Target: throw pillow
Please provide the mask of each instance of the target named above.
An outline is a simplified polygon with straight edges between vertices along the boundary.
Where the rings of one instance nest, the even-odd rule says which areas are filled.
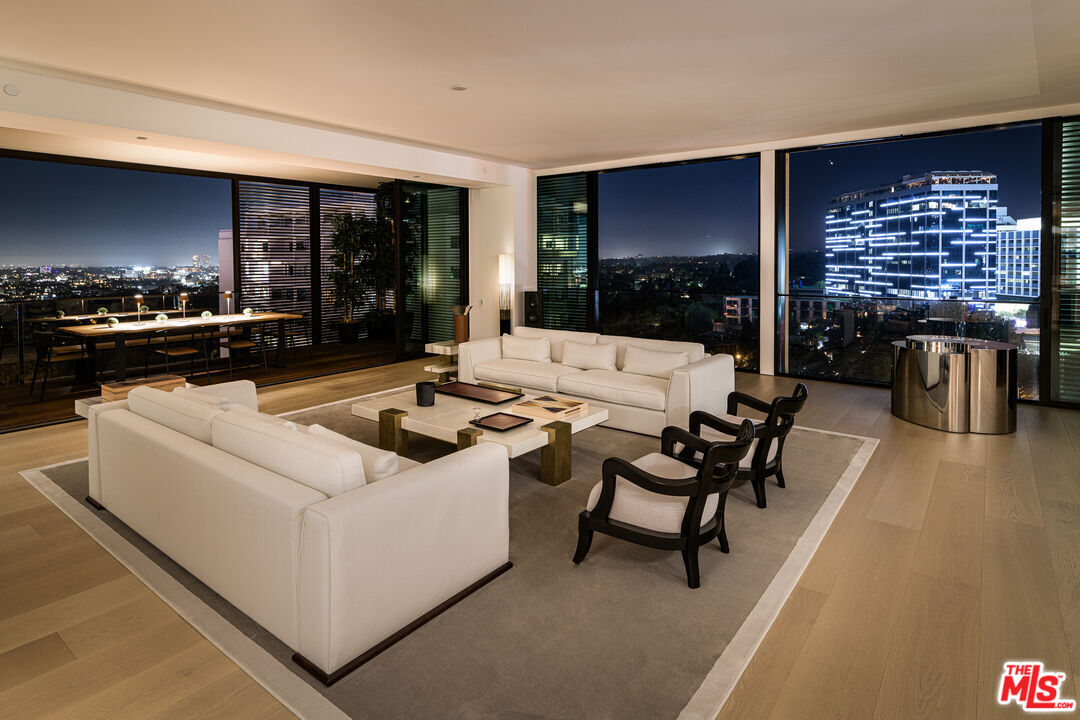
[[[551,362],[550,342],[549,338],[538,338],[534,339],[502,335],[502,358],[528,360],[538,362]]]
[[[689,364],[689,356],[687,352],[667,352],[648,349],[632,345],[626,345],[623,367],[623,372],[651,376],[666,379],[670,378],[672,371]]]
[[[616,364],[617,346],[613,344],[605,344],[601,345],[581,343],[567,340],[563,345],[563,355],[562,364],[585,370],[593,369],[616,370]]]
[[[308,428],[309,434],[325,439],[342,447],[356,451],[361,455],[363,463],[365,476],[368,483],[374,482],[395,474],[399,473],[399,456],[393,452],[373,447],[328,429],[316,423]]]

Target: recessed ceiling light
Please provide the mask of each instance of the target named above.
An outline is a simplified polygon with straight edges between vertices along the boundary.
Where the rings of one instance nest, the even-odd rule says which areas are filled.
[[[139,140],[147,140],[147,137],[145,136],[136,136],[136,139]]]
[[[20,90],[18,86],[13,84],[8,84],[3,87],[4,93],[10,96],[16,96],[19,94]]]
[[[459,92],[463,92],[469,89],[469,86],[465,84],[456,84],[451,86],[451,90]]]
[[[419,178],[422,176],[418,175],[414,175],[412,176],[415,180],[415,178]]]

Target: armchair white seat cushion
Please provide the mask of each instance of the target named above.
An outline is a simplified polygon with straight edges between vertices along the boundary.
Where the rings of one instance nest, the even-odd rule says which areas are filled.
[[[214,447],[323,493],[331,498],[364,485],[366,481],[362,456],[356,450],[345,448],[329,440],[276,425],[248,412],[240,412],[232,409],[215,416],[212,425],[212,438]]]
[[[608,517],[612,520],[659,532],[680,533],[689,498],[663,495],[646,490],[618,476],[611,510]],[[684,479],[694,477],[698,470],[675,459],[659,453],[651,453],[631,463],[647,473],[670,479]],[[702,527],[714,517],[720,496],[714,493],[707,498],[701,521]],[[586,509],[592,512],[599,499],[603,483],[601,480],[593,487],[587,502]]]
[[[398,473],[400,469],[400,458],[396,453],[370,446],[316,424],[308,428],[309,434],[335,443],[343,447],[359,453],[362,458],[366,483],[371,483]]]
[[[212,437],[211,421],[224,413],[222,409],[172,393],[149,387],[137,387],[129,392],[127,400],[129,410],[135,414],[205,443],[211,443]]]
[[[637,406],[660,411],[665,410],[667,393],[668,380],[644,375],[637,375],[611,370],[594,370],[576,371],[571,374],[566,374],[558,378],[558,390],[569,394],[621,404]]]
[[[708,442],[729,442],[733,439],[733,435],[727,435],[707,426],[702,426],[700,436]],[[741,469],[751,468],[759,439],[754,438],[747,453],[740,461],[739,465]],[[755,421],[751,418],[746,418],[725,413],[712,413],[723,420],[738,425],[748,419],[757,424],[761,421]],[[779,443],[775,439],[771,440],[766,462],[772,462],[775,458],[778,451]]]
[[[580,372],[577,368],[570,367],[557,363],[515,359],[500,359],[477,364],[473,369],[475,379],[551,391],[556,391],[558,378],[564,375]]]

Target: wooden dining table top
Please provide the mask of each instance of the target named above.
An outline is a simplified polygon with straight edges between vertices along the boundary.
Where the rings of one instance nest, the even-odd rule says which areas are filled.
[[[274,321],[303,319],[303,315],[290,313],[264,312],[247,315],[240,313],[228,315],[215,315],[205,318],[198,316],[186,318],[171,318],[163,322],[158,322],[152,318],[142,322],[122,322],[115,325],[102,324],[88,325],[75,325],[58,328],[58,332],[85,338],[145,333],[163,330],[177,330],[234,325],[253,324]]]

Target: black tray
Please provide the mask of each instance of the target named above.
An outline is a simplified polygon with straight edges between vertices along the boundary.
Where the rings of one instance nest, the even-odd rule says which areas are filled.
[[[500,404],[523,397],[524,393],[514,392],[457,381],[453,381],[436,386],[435,391],[436,393],[449,395],[488,404]]]
[[[517,428],[532,422],[532,418],[528,418],[502,412],[497,412],[468,422],[484,429],[502,432]]]

